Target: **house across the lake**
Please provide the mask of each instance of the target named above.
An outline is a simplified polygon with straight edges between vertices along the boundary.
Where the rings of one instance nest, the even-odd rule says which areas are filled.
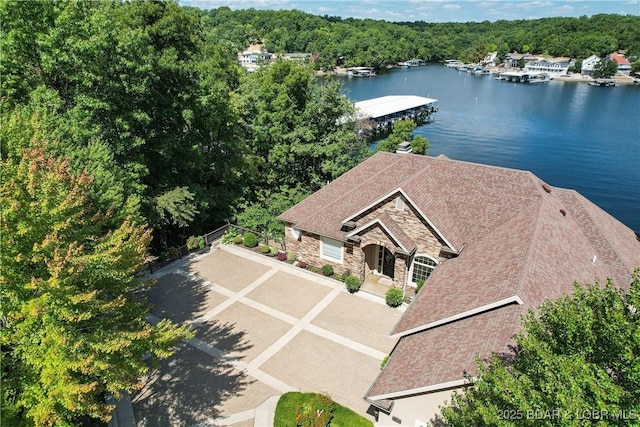
[[[364,397],[378,413],[379,425],[423,426],[439,412],[438,406],[450,397],[452,390],[465,386],[464,372],[474,375],[476,354],[485,359],[493,352],[506,352],[520,324],[519,317],[529,309],[536,309],[544,300],[572,292],[574,280],[593,282],[595,278],[613,278],[617,286],[629,286],[634,266],[640,265],[640,242],[634,232],[573,190],[552,187],[530,172],[457,161],[448,158],[379,152],[279,216],[286,226],[286,248],[311,265],[331,264],[337,273],[351,272],[362,280],[371,275],[385,278],[388,285],[402,290],[407,298],[414,296],[417,281],[427,280],[391,333],[399,339],[387,363]]]

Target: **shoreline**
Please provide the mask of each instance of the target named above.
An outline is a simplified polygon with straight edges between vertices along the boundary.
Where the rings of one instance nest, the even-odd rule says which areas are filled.
[[[556,76],[551,79],[551,81],[556,81],[574,83],[590,83],[596,81],[592,77],[579,74],[570,74],[568,75]],[[316,77],[335,76],[347,76],[347,67],[337,67],[332,70],[320,70],[316,71]],[[618,85],[629,85],[638,84],[633,77],[626,75],[617,75],[610,77],[615,79]],[[497,74],[500,72],[504,72],[509,70],[503,68],[493,67],[491,70],[491,74]],[[391,65],[383,68],[387,70],[392,69],[400,69],[400,67]]]

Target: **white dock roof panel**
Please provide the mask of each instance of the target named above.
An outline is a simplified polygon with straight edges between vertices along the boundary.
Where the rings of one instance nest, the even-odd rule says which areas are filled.
[[[355,105],[358,115],[373,118],[377,118],[403,111],[425,106],[436,102],[438,100],[419,96],[410,95],[406,96],[387,96],[356,102]]]

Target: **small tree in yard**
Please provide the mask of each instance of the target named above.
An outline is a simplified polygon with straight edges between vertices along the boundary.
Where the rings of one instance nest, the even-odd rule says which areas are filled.
[[[478,361],[478,372],[473,386],[460,393],[455,393],[450,406],[442,408],[443,420],[450,426],[539,425],[575,426],[583,424],[584,416],[593,416],[595,410],[600,417],[587,420],[590,425],[640,425],[640,268],[636,268],[629,291],[615,289],[610,279],[603,288],[597,285],[576,286],[573,295],[544,303],[536,315],[531,311],[523,318],[523,329],[515,337],[516,346],[507,364],[495,355],[489,362]]]
[[[607,57],[598,62],[594,67],[594,78],[608,78],[616,74],[618,70],[618,66],[616,62]]]

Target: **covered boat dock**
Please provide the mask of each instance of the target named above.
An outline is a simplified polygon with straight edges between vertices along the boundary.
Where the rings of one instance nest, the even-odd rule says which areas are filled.
[[[367,119],[372,121],[372,130],[377,133],[391,130],[394,122],[399,120],[410,119],[420,123],[429,120],[438,109],[435,107],[436,99],[410,95],[405,96],[387,96],[361,101],[355,103],[356,112],[358,120],[365,120]]]

